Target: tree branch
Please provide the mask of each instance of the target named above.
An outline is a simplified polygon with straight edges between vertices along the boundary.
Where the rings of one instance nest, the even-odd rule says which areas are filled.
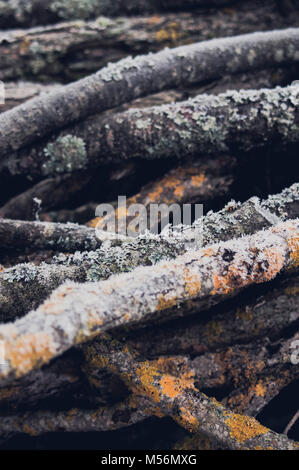
[[[289,29],[264,33],[256,33],[230,38],[212,40],[181,47],[131,59],[127,58],[118,63],[110,65],[97,73],[70,85],[54,94],[36,98],[0,115],[0,153],[1,157],[32,143],[38,136],[43,137],[57,129],[68,125],[89,116],[145,95],[184,84],[184,86],[205,80],[214,79],[225,73],[234,73],[296,62],[296,54],[299,44],[299,29]],[[84,147],[80,156],[85,157]]]
[[[252,15],[252,2],[243,2],[232,14],[228,14],[226,10],[205,10],[204,14],[185,13],[165,14],[159,16],[111,19],[106,17],[101,17],[92,22],[76,21],[66,22],[49,26],[0,33],[0,80],[6,80],[30,78],[53,79],[60,81],[70,81],[96,71],[105,66],[110,62],[114,62],[128,56],[161,50],[164,46],[173,47],[218,37],[224,37],[253,32],[299,26],[299,10],[294,10],[291,15],[283,16],[277,9],[274,1],[268,1],[267,5],[257,2],[254,15]]]
[[[295,85],[284,88],[226,92],[217,96],[200,95],[193,99],[184,102],[143,109],[132,110],[105,118],[96,116],[69,128],[47,141],[11,154],[1,163],[13,174],[24,174],[50,176],[56,174],[97,167],[106,162],[118,162],[132,158],[169,158],[176,156],[182,159],[195,155],[199,157],[224,153],[228,154],[246,152],[252,149],[275,143],[279,145],[297,142],[299,133],[299,85]]]
[[[298,444],[287,439],[286,436],[277,434],[264,427],[253,418],[233,413],[225,408],[213,398],[209,398],[198,390],[189,376],[179,379],[172,375],[161,372],[158,363],[154,366],[133,350],[132,352],[126,347],[109,337],[105,337],[99,342],[95,342],[87,349],[86,357],[91,369],[104,368],[109,368],[120,374],[132,391],[137,394],[149,399],[165,414],[172,416],[174,420],[188,430],[195,433],[201,433],[210,438],[231,449],[254,449],[259,448],[266,449],[270,447],[274,449],[298,449]]]
[[[278,225],[266,231],[261,231],[254,235],[210,246],[197,251],[190,251],[172,261],[163,261],[152,267],[139,268],[130,273],[114,276],[106,281],[81,284],[66,283],[55,291],[49,299],[40,307],[12,324],[0,325],[0,338],[4,343],[7,365],[0,370],[0,384],[4,385],[15,378],[23,376],[60,355],[74,345],[85,342],[102,333],[115,327],[139,325],[150,320],[165,320],[170,317],[180,316],[183,312],[179,305],[193,298],[201,299],[202,309],[236,294],[246,287],[274,279],[279,273],[290,272],[298,267],[298,258],[299,250],[298,235],[299,219]]]
[[[0,275],[0,311],[2,315],[2,321],[7,321],[22,315],[32,308],[36,308],[53,290],[67,279],[81,282],[88,281],[96,281],[108,279],[112,274],[131,271],[138,266],[154,265],[161,260],[171,260],[187,251],[190,241],[190,233],[187,229],[182,232],[180,240],[158,236],[151,239],[136,238],[127,242],[111,241],[111,246],[102,246],[95,251],[76,253],[72,256],[66,255],[60,255],[53,259],[52,264],[43,263],[38,266],[28,263],[14,266],[3,271]],[[299,185],[295,184],[278,194],[270,196],[267,200],[261,201],[256,198],[252,198],[244,203],[230,203],[218,213],[210,212],[201,220],[195,223],[195,235],[200,233],[200,241],[203,246],[255,233],[259,230],[270,227],[281,221],[299,217]],[[4,232],[4,238],[0,242],[8,241],[9,234],[3,229],[11,223],[17,228],[14,237],[10,236],[12,249],[14,245],[14,239],[22,240],[19,246],[26,247],[26,240],[31,239],[31,246],[37,243],[41,248],[47,246],[55,249],[55,238],[51,239],[51,232],[46,227],[59,227],[61,235],[58,239],[60,250],[64,245],[68,251],[76,250],[80,240],[77,236],[76,228],[82,235],[81,226],[66,224],[67,232],[63,231],[65,226],[61,224],[45,224],[41,223],[4,221],[2,228],[0,222],[0,234]],[[198,309],[197,301],[189,301],[190,311]],[[31,233],[31,237],[26,234],[27,227]],[[49,233],[43,240],[42,233]],[[83,235],[82,240],[86,243]]]

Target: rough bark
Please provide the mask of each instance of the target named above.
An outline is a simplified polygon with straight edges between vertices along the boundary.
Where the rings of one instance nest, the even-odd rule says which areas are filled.
[[[239,296],[231,302],[219,306],[203,315],[201,322],[196,318],[185,319],[165,325],[161,328],[152,327],[129,334],[126,339],[127,343],[146,357],[151,358],[167,355],[184,354],[196,355],[214,351],[228,346],[249,343],[267,337],[274,341],[280,336],[282,331],[297,325],[299,318],[296,308],[299,294],[299,280],[296,276],[282,280],[278,283],[270,283],[265,292],[259,293],[256,289],[244,298]],[[123,332],[119,332],[119,339],[123,338]]]
[[[84,377],[80,371],[80,364],[81,354],[79,355],[77,351],[72,350],[71,352],[64,355],[61,359],[52,362],[49,366],[31,373],[19,380],[15,381],[7,387],[0,387],[0,403],[1,417],[6,413],[14,413],[14,411],[29,410],[34,410],[37,406],[44,407],[43,400],[60,397],[64,394],[74,396],[79,385],[82,384]]]
[[[92,117],[53,136],[49,140],[10,155],[2,161],[2,170],[5,166],[13,174],[24,174],[48,176],[85,169],[98,167],[105,162],[118,162],[139,157],[148,159],[177,157],[181,159],[196,155],[197,158],[208,155],[218,155],[222,153],[237,154],[268,145],[283,145],[297,142],[299,134],[299,86],[295,84],[284,88],[240,91],[230,91],[216,96],[200,95],[185,102],[144,109],[131,110],[105,118],[101,116]]]
[[[60,251],[93,250],[101,246],[102,241],[97,238],[95,231],[91,228],[69,223],[63,224],[48,222],[13,220],[1,218],[0,221],[0,239],[1,247],[7,248],[12,247],[16,250],[28,247],[34,250],[43,249],[48,249]]]
[[[6,80],[32,78],[62,81],[70,81],[82,77],[126,56],[158,51],[165,47],[173,47],[194,42],[220,37],[225,37],[259,31],[299,26],[299,9],[287,16],[281,15],[275,4],[275,0],[262,5],[259,1],[255,6],[246,2],[228,14],[227,10],[206,11],[204,15],[189,13],[165,14],[161,16],[110,19],[103,16],[92,22],[74,21],[57,24],[53,26],[40,27],[31,29],[4,32],[0,33],[0,80]]]
[[[79,409],[73,408],[68,411],[43,411],[20,413],[16,415],[8,414],[2,414],[0,426],[0,435],[2,439],[7,439],[12,436],[20,433],[24,433],[33,436],[37,436],[44,433],[55,432],[93,432],[110,431],[119,429],[130,426],[144,420],[150,415],[152,406],[150,401],[141,397],[134,397],[134,399],[130,398],[117,405],[90,410]]]
[[[2,413],[2,418],[0,426],[0,434],[3,439],[19,433],[24,433],[35,436],[48,432],[82,432],[115,430],[124,426],[128,426],[143,420],[152,415],[162,416],[148,399],[137,396],[131,396],[117,405],[92,410],[74,409],[67,411],[50,412],[45,410],[36,412],[29,411],[15,415],[11,413]],[[227,374],[230,381],[230,374],[235,381],[243,383],[244,388],[242,406],[237,406],[233,399],[225,400],[234,411],[246,413],[255,416],[263,406],[269,402],[279,391],[281,387],[288,383],[283,373],[278,376],[274,364],[284,362],[283,366],[286,370],[286,345],[283,346],[283,356],[281,350],[271,358],[264,344],[256,344],[262,351],[255,357],[253,348],[257,349],[255,344],[250,348],[232,348],[221,357],[222,374]],[[162,359],[147,363],[153,367],[159,367],[160,371],[178,378],[185,379],[190,370],[197,388],[201,386],[208,387],[210,378],[215,369],[215,365],[212,361],[213,367],[209,374],[205,372],[210,361],[203,356],[190,361],[186,358],[177,357]],[[91,374],[89,378],[95,385],[95,380],[91,380],[99,371],[93,368],[89,361],[87,368]],[[265,381],[264,371],[275,370],[276,377],[271,383],[268,376]],[[249,389],[245,387],[247,381],[251,382]],[[235,370],[241,370],[242,374],[238,376]],[[27,393],[26,384],[22,383],[23,387]],[[288,348],[293,338],[287,342]],[[51,370],[52,374],[51,380],[56,378]],[[76,376],[71,379],[76,383]],[[253,404],[254,398],[258,404]],[[295,369],[291,375],[295,376]],[[32,391],[29,398],[32,400]],[[67,385],[62,381],[62,386]],[[245,373],[243,363],[246,367]],[[216,357],[216,362],[220,360]]]
[[[149,217],[151,204],[190,204],[200,201],[202,204],[210,200],[218,198],[227,194],[234,179],[234,170],[236,166],[236,160],[232,157],[221,156],[212,160],[201,161],[197,161],[174,168],[162,178],[154,182],[151,182],[141,188],[139,193],[127,199],[127,208],[134,204],[141,204],[147,209],[148,215],[148,227],[150,222]],[[122,220],[123,215],[117,211],[117,202],[112,204],[115,208],[115,212],[106,214],[106,216],[93,218],[87,225],[94,228],[102,229],[115,218],[116,223]],[[126,226],[128,227],[134,216],[126,216]]]
[[[225,408],[213,398],[209,398],[197,389],[192,378],[187,374],[179,379],[173,375],[162,372],[158,363],[154,365],[146,360],[136,352],[109,337],[105,337],[99,342],[94,342],[87,350],[86,357],[91,368],[109,368],[121,376],[133,392],[151,400],[164,414],[169,415],[182,426],[193,433],[200,433],[231,449],[255,449],[259,448],[266,449],[297,449],[299,445],[282,435],[277,434],[263,426],[254,419],[247,416],[234,413]]]
[[[65,203],[70,200],[76,193],[86,187],[91,178],[91,174],[83,174],[80,171],[80,174],[72,174],[60,175],[54,178],[48,178],[38,183],[23,193],[17,195],[0,208],[0,218],[27,220],[35,220],[39,218],[39,211],[37,212],[37,205],[36,200],[40,201],[40,210],[48,210],[60,204]],[[28,241],[30,244],[30,239]]]
[[[298,332],[293,337],[286,340],[282,337],[272,343],[266,336],[261,340],[255,341],[246,345],[233,345],[226,350],[201,355],[192,360],[185,359],[186,366],[193,370],[195,379],[198,383],[198,387],[208,389],[220,388],[225,385],[230,385],[238,391],[234,393],[225,401],[237,411],[249,413],[251,415],[256,415],[280,390],[279,381],[285,384],[297,378],[299,369],[297,365],[291,363],[292,345],[298,338]],[[266,393],[270,383],[267,383],[272,375],[272,389],[271,394]],[[279,348],[278,353],[273,353],[274,344]],[[242,401],[240,397],[240,388],[245,394]]]
[[[60,284],[67,279],[81,282],[88,281],[97,281],[109,278],[113,274],[131,271],[138,266],[154,265],[161,260],[170,260],[186,252],[190,238],[188,229],[181,240],[165,238],[161,236],[151,239],[136,238],[128,242],[111,241],[111,246],[104,246],[95,251],[76,253],[72,256],[60,255],[54,259],[52,264],[43,263],[38,267],[30,263],[18,265],[7,269],[0,274],[0,309],[3,322],[22,315],[30,309],[38,305]],[[210,212],[199,222],[194,223],[200,234],[200,241],[203,246],[251,234],[276,224],[280,221],[299,217],[299,185],[295,184],[284,190],[281,194],[269,196],[268,200],[260,201],[255,197],[242,204],[230,203],[218,213]],[[37,227],[36,233],[38,244],[42,242],[39,227],[43,224],[31,223],[25,223],[25,227],[30,227],[31,233]],[[72,238],[65,234],[60,240],[68,240],[68,251],[72,248],[70,242]],[[190,311],[198,308],[197,302],[193,303],[189,301]],[[24,245],[27,237],[23,236]],[[59,225],[61,230],[64,225]],[[73,225],[67,225],[68,229]],[[42,226],[47,227],[47,223]]]
[[[0,115],[0,152],[1,157],[32,143],[38,137],[43,137],[57,129],[68,125],[90,115],[95,114],[145,95],[182,85],[186,86],[206,80],[214,79],[226,73],[234,73],[297,62],[298,58],[297,51],[299,43],[299,29],[288,29],[262,33],[255,33],[228,38],[211,40],[143,56],[139,56],[134,59],[128,58],[108,66],[97,73],[65,87],[62,91],[42,97],[35,98],[15,108]],[[75,148],[80,151],[81,160],[86,157],[84,143],[77,142]]]
[[[279,85],[283,85],[291,82],[297,78],[297,71],[298,67],[294,64],[287,67],[279,67],[256,70],[254,72],[240,73],[232,75],[225,75],[219,78],[200,85],[194,85],[189,87],[164,91],[158,93],[134,100],[132,102],[123,104],[114,111],[124,111],[131,107],[140,108],[185,100],[188,97],[193,97],[201,93],[216,94],[232,89],[236,90],[247,89],[273,88]],[[0,111],[3,112],[15,107],[30,99],[45,93],[56,92],[64,86],[56,83],[51,84],[47,84],[22,81],[5,83],[5,103],[0,105]]]
[[[254,355],[257,349],[252,348],[252,354],[243,355],[243,368],[240,362],[236,361],[236,367],[235,371],[231,371],[231,376],[238,388],[232,392],[224,401],[225,405],[231,407],[236,411],[256,416],[273,398],[279,394],[282,389],[298,378],[298,364],[291,363],[291,357],[294,350],[294,345],[299,339],[298,331],[294,336],[286,340],[280,339],[273,345],[267,341],[259,346],[260,356],[263,356],[262,351],[268,347],[270,351],[268,359],[261,357],[260,363]],[[233,347],[223,359],[235,361]],[[241,370],[246,379],[242,382],[242,377],[238,378],[236,371]],[[272,347],[279,347],[278,352],[271,355]],[[254,376],[254,371],[259,369],[258,373]],[[241,366],[241,369],[237,368]]]
[[[172,261],[163,261],[152,267],[137,268],[133,272],[111,277],[109,280],[84,284],[66,283],[55,291],[43,305],[15,322],[0,326],[0,338],[4,343],[6,365],[0,369],[0,384],[4,385],[15,378],[23,376],[53,359],[77,344],[85,342],[106,331],[115,327],[140,324],[147,321],[163,320],[184,314],[180,305],[190,299],[199,298],[203,308],[235,295],[248,286],[269,281],[284,272],[290,272],[298,267],[299,245],[298,241],[299,219],[279,224],[272,228],[247,237],[209,246],[196,251],[190,251]]]
[[[60,20],[89,19],[104,14],[112,17],[121,14],[139,14],[152,13],[167,10],[175,10],[180,9],[187,10],[190,8],[204,8],[219,7],[236,4],[238,0],[170,0],[163,1],[159,0],[116,0],[112,1],[106,0],[19,0],[5,0],[0,2],[0,27],[4,28],[22,25],[27,26],[52,23]]]

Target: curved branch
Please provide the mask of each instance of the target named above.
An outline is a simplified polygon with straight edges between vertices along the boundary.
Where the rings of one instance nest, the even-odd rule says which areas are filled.
[[[105,280],[115,273],[128,272],[139,266],[155,265],[160,260],[170,260],[186,252],[189,246],[190,238],[189,230],[184,230],[180,240],[175,240],[161,236],[151,239],[136,238],[128,242],[112,241],[110,246],[102,246],[98,250],[67,255],[62,254],[53,259],[52,264],[41,263],[38,267],[30,263],[18,265],[7,269],[0,273],[0,311],[2,315],[2,321],[7,321],[22,315],[32,308],[36,308],[56,287],[68,279],[80,282]],[[267,200],[261,201],[256,198],[252,198],[244,203],[229,203],[225,208],[218,212],[211,212],[194,224],[195,233],[199,233],[202,246],[248,235],[287,219],[299,217],[299,184],[295,184],[278,194],[270,196]],[[39,246],[43,247],[45,243],[55,248],[54,242],[51,238],[51,234],[43,240],[42,234],[47,227],[58,227],[61,231],[61,241],[65,240],[67,251],[75,250],[78,244],[76,228],[80,231],[81,227],[66,224],[67,232],[63,232],[64,224],[49,224],[24,222],[18,222],[13,226],[19,228],[11,239],[11,249],[14,245],[14,238],[22,240],[22,247],[26,246],[27,235],[25,231],[29,228],[33,247],[36,239]],[[4,237],[1,243],[8,240],[8,234],[2,230]],[[10,221],[4,221],[4,227],[9,225]],[[196,301],[193,310],[197,310],[198,306]],[[58,243],[61,249],[64,244]],[[72,226],[75,231],[70,233]]]
[[[92,22],[74,21],[61,23],[50,26],[21,30],[4,32],[0,33],[0,79],[7,81],[18,77],[22,79],[36,77],[44,79],[54,78],[59,81],[69,81],[86,75],[106,66],[108,62],[114,62],[126,56],[158,51],[167,46],[172,47],[217,37],[225,37],[257,31],[261,31],[284,28],[290,26],[299,26],[298,8],[292,15],[282,16],[272,2],[265,5],[260,3],[255,8],[255,14],[252,15],[252,4],[247,2],[242,3],[230,16],[225,10],[206,10],[204,14],[185,13],[167,14],[149,17],[121,18],[113,19],[105,17],[101,17]]]
[[[194,155],[198,158],[208,155],[231,154],[245,152],[274,143],[278,145],[298,142],[299,128],[299,85],[294,85],[283,88],[278,87],[273,89],[230,91],[217,96],[201,95],[185,102],[144,109],[131,109],[125,112],[107,117],[96,116],[69,128],[51,138],[28,149],[22,149],[2,161],[2,168],[6,166],[12,174],[26,174],[47,176],[84,169],[97,167],[106,162],[118,162],[133,158],[145,158],[149,159],[178,157],[184,159]]]
[[[34,99],[0,115],[0,156],[2,157],[33,142],[37,136],[43,137],[58,128],[62,128],[83,118],[103,111],[142,96],[165,89],[216,78],[225,73],[234,73],[272,66],[276,64],[280,65],[298,61],[297,54],[299,43],[299,28],[261,33],[257,33],[207,41],[160,52],[146,56],[139,56],[134,59],[128,58],[107,67],[95,74],[65,87],[62,91]],[[82,148],[83,158],[85,154]]]
[[[278,225],[266,231],[261,231],[254,235],[210,246],[197,251],[190,251],[172,261],[163,261],[152,267],[137,268],[133,272],[114,276],[106,281],[81,284],[66,283],[55,291],[49,299],[39,308],[13,323],[0,326],[0,338],[3,342],[7,364],[0,369],[0,384],[4,385],[15,378],[23,376],[47,363],[73,346],[87,341],[115,327],[139,325],[144,322],[162,320],[184,314],[179,305],[194,297],[201,300],[202,308],[216,303],[239,292],[246,287],[274,279],[279,273],[288,272],[298,268],[299,246],[298,240],[299,226],[299,218]]]
[[[180,9],[187,10],[190,8],[200,8],[219,7],[239,2],[241,0],[88,0],[83,2],[80,0],[6,0],[0,4],[0,28],[12,27],[21,25],[25,26],[54,23],[60,20],[86,19],[94,18],[98,15],[116,16],[120,14],[143,14],[157,12],[165,10],[173,10]]]
[[[50,432],[102,432],[115,430],[130,426],[144,420],[151,415],[152,406],[150,401],[141,397],[130,397],[121,403],[110,407],[103,407],[93,410],[85,410],[74,408],[68,411],[61,411],[57,412],[49,411],[43,411],[20,413],[16,415],[8,414],[1,414],[0,431],[0,435],[2,439],[7,439],[19,433],[24,433],[35,437],[42,434]]]
[[[277,434],[264,427],[253,418],[231,412],[214,399],[208,397],[197,390],[192,379],[188,375],[179,379],[173,375],[163,373],[159,368],[159,364],[152,365],[136,352],[131,350],[109,337],[105,337],[99,342],[94,342],[85,353],[90,369],[106,368],[111,369],[122,377],[133,392],[151,400],[165,414],[169,415],[182,426],[193,433],[201,433],[210,438],[231,449],[252,450],[259,448],[266,449],[270,447],[274,449],[298,449],[298,444],[286,438],[286,436]]]

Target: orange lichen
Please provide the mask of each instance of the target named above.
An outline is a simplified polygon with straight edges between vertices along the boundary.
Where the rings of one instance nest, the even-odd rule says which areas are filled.
[[[183,426],[191,432],[197,432],[199,424],[198,419],[192,415],[190,411],[186,408],[184,407],[180,407],[180,416],[177,420],[183,424]]]
[[[233,289],[232,286],[228,285],[230,284],[230,276],[220,276],[214,273],[213,278],[214,288],[211,292],[212,295],[215,295],[221,293],[227,294],[234,290]]]
[[[17,377],[29,372],[38,365],[46,363],[53,357],[53,351],[55,351],[55,347],[50,337],[42,331],[34,334],[30,333],[22,335],[13,343],[5,342],[5,357],[15,371]]]
[[[225,422],[229,428],[231,438],[235,439],[238,443],[243,443],[249,439],[268,433],[270,430],[263,426],[257,421],[254,418],[243,415],[237,414],[232,413],[227,415],[229,416],[225,419]]]
[[[174,195],[178,198],[180,199],[183,198],[184,192],[184,187],[181,183],[181,185],[178,185],[174,191]]]
[[[294,235],[289,237],[287,241],[290,252],[290,257],[292,262],[292,266],[294,267],[298,267],[299,265],[299,239],[298,232]]]
[[[156,15],[149,17],[147,21],[148,21],[148,24],[153,25],[157,24],[157,23],[161,22],[162,18],[160,16]]]
[[[152,366],[152,364],[148,361],[144,361],[140,367],[136,369],[136,373],[140,380],[140,385],[136,387],[134,391],[141,394],[151,398],[155,402],[160,402],[160,397],[159,388],[155,382],[159,375],[156,368]]]
[[[29,48],[31,44],[31,39],[29,37],[25,37],[23,41],[21,42],[20,47],[20,55],[28,54],[27,53]]]
[[[191,182],[193,186],[198,187],[204,182],[206,178],[204,173],[201,173],[198,175],[191,176]]]
[[[265,269],[263,273],[260,280],[262,282],[271,280],[280,272],[284,265],[285,261],[284,256],[275,248],[269,248],[264,250],[264,255],[269,265],[266,270]]]
[[[260,382],[256,384],[255,388],[255,392],[256,396],[264,397],[267,390],[266,387],[263,386],[261,382]]]
[[[213,397],[211,397],[210,400],[214,403],[216,407],[222,407],[222,404]]]
[[[146,204],[153,203],[158,203],[159,200],[161,195],[163,192],[163,186],[159,184],[160,185],[155,185],[153,191],[150,193],[148,195],[146,199]]]
[[[183,32],[179,31],[179,27],[178,23],[172,22],[167,25],[167,28],[163,28],[157,31],[155,35],[156,36],[156,40],[160,42],[168,42],[177,43],[177,41],[182,37],[182,33]]]
[[[24,434],[25,433],[33,437],[38,435],[38,433],[35,429],[31,427],[27,424],[24,424],[23,427]]]
[[[178,299],[174,296],[165,295],[161,294],[158,298],[158,303],[156,309],[158,311],[164,310],[168,308],[170,308],[176,305],[176,300]]]
[[[170,375],[164,375],[160,381],[162,393],[166,396],[170,398],[174,398],[186,390],[191,388],[194,389],[194,378],[193,374],[190,370],[188,373],[182,374],[180,378],[175,377]]]
[[[93,219],[86,224],[88,226],[92,228],[100,228],[102,227],[103,219],[105,218],[101,217],[97,217]]]
[[[202,285],[200,280],[198,276],[190,271],[190,269],[186,268],[184,276],[185,286],[186,292],[187,290],[188,295],[192,297],[197,295],[198,294],[200,290]]]
[[[207,248],[202,250],[202,254],[205,256],[210,257],[216,254],[218,252],[215,249],[211,248]]]
[[[230,264],[225,275],[216,273],[213,274],[214,288],[211,292],[212,295],[219,294],[228,294],[239,288],[245,287],[253,283],[259,283],[268,281],[272,279],[280,272],[284,265],[285,260],[283,254],[279,252],[276,248],[268,248],[263,251],[263,258],[267,263],[267,268],[261,269],[261,266],[259,262],[255,262],[251,270],[248,269],[245,262],[240,264],[234,263]],[[252,248],[251,250],[257,259],[259,252],[256,248]]]

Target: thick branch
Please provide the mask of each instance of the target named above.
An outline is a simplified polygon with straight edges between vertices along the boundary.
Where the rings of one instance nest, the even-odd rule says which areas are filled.
[[[132,391],[151,400],[162,412],[171,416],[181,425],[188,430],[195,433],[202,433],[208,437],[231,449],[254,449],[259,448],[266,449],[270,447],[274,449],[298,449],[298,444],[289,440],[283,435],[279,435],[266,428],[252,418],[243,415],[239,415],[229,411],[213,398],[209,398],[197,390],[191,378],[187,376],[179,379],[172,375],[161,372],[158,365],[154,366],[144,359],[140,355],[108,337],[99,342],[93,343],[86,352],[86,356],[91,368],[108,368],[120,374]]]
[[[246,287],[273,279],[280,273],[298,268],[299,245],[298,241],[299,219],[278,225],[266,231],[262,231],[254,235],[210,246],[197,251],[190,251],[172,261],[163,261],[152,267],[138,268],[132,272],[111,277],[108,281],[80,284],[66,283],[55,291],[43,305],[12,324],[8,324],[0,326],[0,338],[4,343],[7,365],[2,367],[0,374],[0,383],[4,385],[15,378],[23,376],[60,355],[74,345],[90,340],[97,335],[115,327],[140,324],[144,322],[161,320],[165,321],[168,317],[179,316],[183,313],[179,305],[190,299],[196,298],[201,300],[202,308],[236,294]]]
[[[298,142],[299,128],[299,85],[295,85],[284,88],[240,91],[232,91],[216,96],[200,95],[188,101],[140,110],[132,109],[126,112],[107,117],[96,116],[69,128],[59,134],[52,136],[50,140],[10,155],[3,163],[12,174],[25,173],[45,176],[100,166],[105,161],[117,162],[135,157],[152,159],[157,158],[170,158],[175,155],[182,159],[194,155],[198,157],[215,154],[244,152],[267,145],[293,143]]]
[[[299,29],[289,29],[264,33],[256,33],[230,38],[207,41],[160,52],[146,56],[139,56],[134,59],[128,58],[107,67],[95,74],[65,87],[62,91],[33,99],[20,106],[0,115],[0,153],[2,157],[33,142],[37,136],[43,137],[58,128],[64,127],[89,115],[95,114],[142,96],[169,88],[196,83],[205,80],[214,79],[225,73],[234,73],[277,65],[282,65],[297,61],[297,51],[299,44]],[[85,158],[84,144],[80,157]]]
[[[270,88],[287,83],[293,80],[297,77],[297,68],[295,63],[293,66],[256,70],[252,72],[240,73],[232,75],[225,75],[217,79],[195,86],[164,91],[140,98],[124,104],[115,110],[123,111],[131,107],[140,108],[185,100],[186,96],[193,97],[201,93],[215,94],[230,90]],[[32,98],[36,97],[44,93],[54,92],[62,89],[63,85],[55,84],[46,85],[46,84],[23,81],[5,83],[5,103],[0,105],[0,111],[3,112],[13,108]]]
[[[221,156],[212,160],[195,161],[172,169],[162,178],[149,183],[142,187],[139,193],[127,199],[127,208],[134,204],[141,204],[147,209],[148,215],[148,227],[149,225],[150,204],[175,204],[194,203],[198,201],[205,202],[227,194],[234,179],[233,175],[236,164],[234,157]],[[87,225],[98,229],[102,229],[115,218],[116,222],[121,221],[123,215],[117,211],[117,203],[115,203],[115,212],[106,214],[106,216],[93,218]],[[134,216],[127,216],[126,221],[127,228]]]
[[[180,9],[187,10],[194,7],[201,8],[219,7],[236,3],[240,0],[134,0],[89,0],[82,2],[82,0],[6,0],[0,2],[0,27],[4,28],[22,25],[26,26],[52,23],[60,20],[87,19],[93,18],[99,15],[104,14],[110,16],[116,16],[120,14],[143,14],[157,12],[165,10],[173,10]]]
[[[146,357],[151,358],[163,355],[186,354],[196,355],[233,345],[250,342],[267,337],[274,340],[280,336],[282,331],[297,324],[299,317],[296,307],[299,299],[299,281],[298,276],[283,280],[275,285],[271,283],[264,294],[259,294],[256,289],[243,299],[239,296],[228,304],[224,306],[215,307],[212,311],[208,311],[199,322],[197,318],[186,319],[164,325],[163,328],[152,327],[138,331],[128,335],[125,341]],[[123,332],[118,335],[123,338]]]
[[[6,219],[0,219],[0,236],[1,246],[6,248],[13,247],[15,249],[29,247],[34,250],[41,249],[48,249],[62,251],[91,250],[101,246],[102,242],[96,237],[95,231],[91,228],[70,223],[66,224],[62,224],[49,222],[44,222],[18,221]]]
[[[99,432],[115,430],[130,426],[146,419],[151,413],[152,406],[150,401],[141,397],[131,397],[121,403],[110,407],[102,407],[95,410],[85,410],[73,408],[68,411],[53,412],[49,411],[43,411],[20,413],[16,415],[1,415],[0,430],[0,435],[2,439],[8,438],[19,433],[23,433],[35,436],[50,432]]]
[[[282,16],[277,9],[274,1],[270,1],[266,5],[258,2],[255,8],[251,2],[242,4],[230,15],[225,10],[207,11],[199,16],[192,13],[165,14],[161,16],[111,19],[103,17],[91,22],[77,21],[67,22],[49,26],[23,30],[11,31],[0,33],[0,79],[4,80],[21,79],[35,77],[42,79],[54,78],[59,81],[70,81],[96,71],[105,66],[109,62],[119,60],[131,54],[133,55],[161,50],[164,46],[173,47],[218,37],[225,37],[259,31],[299,26],[299,10],[294,11],[291,16]]]
[[[37,267],[30,263],[18,265],[7,269],[0,274],[0,309],[3,322],[22,315],[30,309],[35,308],[60,284],[67,279],[82,282],[87,280],[97,281],[109,278],[112,274],[131,271],[138,266],[154,265],[159,261],[173,259],[177,256],[186,252],[191,238],[187,229],[180,240],[161,237],[150,239],[135,238],[128,242],[111,241],[111,246],[103,246],[96,251],[76,253],[72,256],[61,255],[55,258],[52,265],[44,263]],[[283,220],[299,217],[299,184],[294,184],[280,194],[271,196],[266,200],[260,202],[256,197],[242,204],[230,203],[218,213],[210,212],[202,220],[195,223],[196,229],[195,234],[199,230],[202,246],[243,236],[271,226]],[[37,242],[41,247],[44,242],[55,248],[55,243],[51,244],[51,238],[42,240],[40,227],[47,227],[58,226],[62,231],[64,226],[60,224],[23,223],[18,221],[20,233],[16,231],[16,239],[22,239],[22,244],[26,246],[27,235],[22,227],[29,227],[31,235],[35,233]],[[77,226],[67,225],[68,231],[62,234],[61,240],[67,240],[68,251],[76,248],[78,241],[75,228],[82,229]],[[196,301],[192,308],[197,312],[198,306]],[[74,237],[75,245],[71,246],[72,236]],[[75,227],[73,232],[69,234],[71,227]],[[12,247],[15,239],[11,237]]]

